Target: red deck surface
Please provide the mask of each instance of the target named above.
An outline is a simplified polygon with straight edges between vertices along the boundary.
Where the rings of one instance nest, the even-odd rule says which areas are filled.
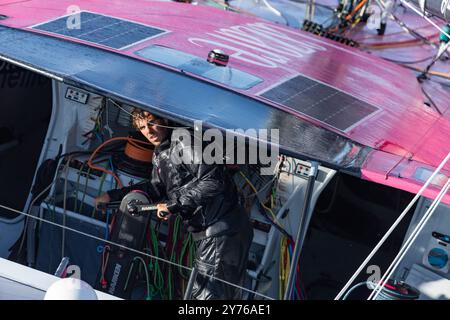
[[[211,49],[219,48],[230,55],[230,66],[262,78],[264,82],[242,93],[259,99],[258,93],[299,73],[330,85],[371,104],[379,108],[379,112],[355,126],[347,132],[343,132],[300,113],[288,110],[294,116],[300,117],[327,128],[376,150],[368,158],[363,168],[363,178],[410,191],[416,192],[422,183],[413,177],[417,167],[426,167],[432,169],[438,165],[450,150],[450,88],[431,81],[424,85],[425,90],[432,96],[442,115],[424,104],[425,98],[412,70],[376,57],[377,55],[398,60],[416,60],[432,55],[434,51],[430,46],[418,45],[393,22],[389,22],[387,34],[382,37],[376,36],[374,31],[358,27],[345,35],[360,41],[367,52],[347,47],[323,38],[246,15],[241,15],[207,7],[186,4],[144,1],[112,1],[34,0],[24,1],[0,0],[0,13],[11,17],[1,23],[11,27],[30,30],[30,26],[67,15],[69,6],[76,5],[82,10],[113,16],[165,29],[170,33],[140,43],[125,50],[116,52],[139,59],[133,52],[152,44],[163,45],[205,58]],[[424,21],[411,13],[405,12],[402,17],[414,29],[430,39],[436,39],[437,32]],[[401,41],[406,47],[387,49],[386,45]],[[436,67],[450,69],[439,62]],[[437,190],[432,190],[426,195],[433,196]],[[445,167],[450,177],[450,163]],[[450,204],[450,196],[444,200]]]

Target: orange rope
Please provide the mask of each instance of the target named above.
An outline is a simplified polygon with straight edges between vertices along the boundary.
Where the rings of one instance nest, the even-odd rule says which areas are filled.
[[[440,77],[448,79],[450,79],[450,73],[447,73],[435,71],[428,71],[428,75],[429,74]]]
[[[100,170],[98,171],[104,172],[113,176],[117,182],[119,187],[122,188],[123,186],[119,178],[115,173],[98,166],[95,166],[92,162],[99,150],[103,148],[106,145],[114,141],[123,140],[142,143],[143,144],[153,145],[153,144],[128,137],[116,137],[108,140],[99,145],[94,151],[89,158],[87,163],[90,168],[96,170]]]
[[[450,79],[450,73],[446,73],[437,71],[433,71],[431,70],[427,72],[427,74],[435,76],[440,77],[447,79]],[[415,71],[423,72],[423,69],[422,69],[415,67],[411,66],[407,66],[408,69],[417,70]]]
[[[382,43],[366,44],[360,44],[360,48],[379,49],[396,48],[403,47],[407,47],[417,45],[417,44],[422,42],[422,40],[418,39],[410,39],[412,40],[408,40],[399,42],[386,42]],[[434,34],[434,35],[426,37],[427,40],[430,40],[439,36],[439,34]]]
[[[127,156],[133,159],[138,160],[144,162],[151,162],[152,160],[153,154],[153,150],[151,149],[146,148],[140,145],[133,141],[128,141],[128,142],[125,147],[125,151],[124,151]]]
[[[352,11],[351,13],[347,15],[345,19],[347,20],[347,21],[351,19],[354,14],[365,4],[367,0],[362,0]]]

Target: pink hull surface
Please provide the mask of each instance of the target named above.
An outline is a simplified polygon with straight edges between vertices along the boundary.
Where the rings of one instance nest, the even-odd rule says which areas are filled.
[[[264,81],[247,90],[240,90],[243,94],[265,101],[296,116],[312,122],[374,149],[367,159],[362,170],[362,178],[416,193],[423,181],[417,178],[417,168],[434,169],[450,151],[450,91],[435,83],[426,84],[425,89],[433,97],[443,115],[425,104],[425,98],[413,71],[375,56],[396,57],[399,52],[373,50],[372,54],[294,29],[271,23],[255,17],[227,12],[214,8],[175,3],[144,1],[112,1],[34,0],[24,1],[0,0],[0,13],[9,16],[1,24],[34,32],[43,32],[29,27],[69,14],[74,5],[81,10],[120,18],[167,30],[165,34],[146,40],[121,50],[116,50],[89,43],[85,44],[116,52],[137,59],[143,59],[134,52],[151,45],[165,46],[206,59],[208,51],[217,48],[230,55],[229,66],[260,78]],[[345,131],[341,131],[295,110],[265,100],[259,94],[297,75],[302,75],[331,86],[374,106],[379,110],[372,115]],[[352,31],[351,36],[368,46],[400,39],[411,40],[409,36],[398,35],[398,28],[392,28],[381,40],[366,30]],[[422,21],[411,19],[411,23],[416,23],[416,27],[433,40],[437,33]],[[399,59],[417,59],[430,53],[425,50],[412,54],[405,49]],[[450,173],[450,163],[444,167]],[[432,190],[427,195],[433,195],[436,190]],[[70,40],[83,43],[79,40],[68,38]],[[64,36],[48,34],[57,37]]]

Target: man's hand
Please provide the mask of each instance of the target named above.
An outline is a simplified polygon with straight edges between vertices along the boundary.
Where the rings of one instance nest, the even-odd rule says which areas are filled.
[[[109,193],[105,193],[100,196],[96,198],[95,198],[94,202],[95,206],[95,208],[97,208],[99,203],[107,203],[111,201],[111,199],[109,195],[107,194]]]
[[[157,204],[157,214],[158,218],[165,220],[169,220],[168,219],[171,214],[168,209],[167,206],[167,204]]]

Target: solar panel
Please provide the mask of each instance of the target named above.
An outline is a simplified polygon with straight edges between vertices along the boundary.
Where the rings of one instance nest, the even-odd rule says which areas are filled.
[[[120,19],[89,12],[82,11],[68,16],[61,17],[45,23],[33,26],[32,28],[85,41],[115,49],[123,49],[144,40],[166,33],[167,31],[162,29]],[[80,23],[78,28],[71,27],[71,22],[78,21],[74,14],[80,14],[79,19]]]
[[[302,113],[327,124],[342,131],[346,131],[364,119],[378,111],[378,108],[332,87],[303,76],[299,75],[278,85],[261,94],[261,95],[269,100],[280,104]]]

